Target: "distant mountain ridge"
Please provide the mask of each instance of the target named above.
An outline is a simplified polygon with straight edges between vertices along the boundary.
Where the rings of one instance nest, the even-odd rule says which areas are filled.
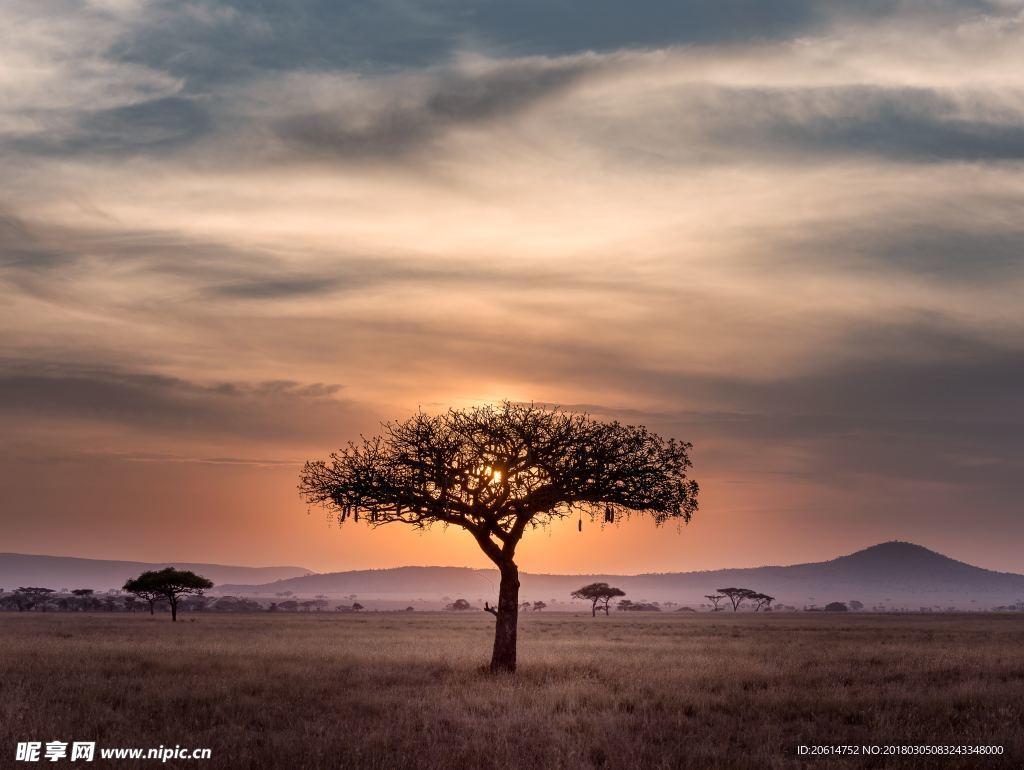
[[[703,596],[726,586],[748,587],[777,597],[779,601],[802,605],[854,599],[867,603],[968,608],[1024,600],[1024,575],[991,571],[955,560],[915,544],[893,540],[824,562],[691,572],[626,575],[564,575],[520,573],[523,599],[567,600],[570,592],[588,582],[605,581],[623,588],[632,598],[693,604],[704,602]],[[357,595],[362,599],[389,600],[450,597],[493,598],[499,579],[495,570],[448,567],[404,567],[388,569],[313,574],[259,585],[219,585],[221,592],[257,595],[275,595],[290,591],[297,595],[325,594],[330,596]]]
[[[127,579],[147,570],[158,569],[170,566],[194,571],[207,577],[215,583],[267,582],[311,574],[310,570],[295,566],[252,567],[186,562],[161,562],[155,563],[9,553],[0,553],[0,588],[6,590],[29,585],[53,588],[91,588],[98,590],[121,587]]]
[[[589,582],[602,581],[621,587],[633,599],[696,605],[704,602],[704,596],[726,586],[747,587],[773,595],[781,602],[801,606],[856,599],[868,605],[915,608],[922,606],[981,608],[1024,600],[1024,575],[987,570],[950,558],[915,544],[893,540],[823,562],[689,572],[618,575],[606,574],[572,575],[521,573],[522,599],[567,602],[572,591]],[[100,560],[9,553],[0,555],[0,587],[8,591],[20,585],[38,585],[53,588],[93,588],[99,590],[121,586],[126,578],[146,570],[171,566],[193,570],[214,580],[214,593],[275,597],[280,595],[345,597],[354,594],[362,601],[407,602],[435,605],[446,597],[486,601],[495,596],[499,579],[496,570],[455,567],[409,567],[318,573],[299,567],[247,567],[179,562],[156,563]]]

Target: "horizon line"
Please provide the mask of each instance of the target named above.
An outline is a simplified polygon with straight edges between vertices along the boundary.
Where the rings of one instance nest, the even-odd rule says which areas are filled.
[[[102,562],[132,562],[150,565],[202,565],[229,568],[259,570],[282,569],[305,569],[309,575],[301,575],[269,581],[271,583],[309,576],[357,572],[367,572],[409,569],[461,569],[479,571],[491,571],[497,567],[476,567],[463,565],[413,564],[318,571],[299,565],[254,565],[234,564],[197,560],[157,560],[91,557],[6,551],[0,552],[0,556],[18,556],[73,559]],[[833,556],[815,561],[804,561],[787,564],[772,563],[749,566],[732,566],[695,570],[670,570],[628,573],[620,573],[601,571],[570,573],[542,571],[520,570],[521,574],[563,576],[569,577],[576,576],[641,577],[651,575],[682,574],[696,574],[725,571],[794,567],[815,564],[822,564],[878,547],[891,544],[909,545],[951,560],[990,571],[1005,574],[1024,574],[993,569],[957,559],[926,546],[906,540],[893,539],[875,543]]]

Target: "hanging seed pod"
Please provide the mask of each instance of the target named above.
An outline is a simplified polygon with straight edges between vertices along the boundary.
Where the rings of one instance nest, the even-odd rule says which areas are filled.
[[[578,523],[578,531],[582,532],[582,520],[581,517]]]

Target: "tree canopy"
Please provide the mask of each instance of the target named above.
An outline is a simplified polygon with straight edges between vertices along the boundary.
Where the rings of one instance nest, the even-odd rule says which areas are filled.
[[[28,586],[30,587],[18,587],[14,592],[14,598],[17,603],[19,611],[31,610],[39,602],[51,594],[56,592],[52,589],[41,587]]]
[[[714,611],[718,611],[722,609],[719,605],[720,601],[726,597],[721,594],[714,594],[710,595],[705,595],[704,598],[708,599],[711,603]]]
[[[596,616],[596,611],[599,604],[608,616],[609,613],[609,601],[614,598],[625,596],[625,592],[616,587],[612,587],[607,583],[601,582],[597,582],[584,586],[570,594],[574,598],[592,601],[592,616]]]
[[[373,527],[396,522],[422,528],[437,523],[464,527],[477,537],[485,553],[497,563],[512,553],[526,526],[539,527],[579,510],[594,518],[647,513],[658,525],[675,518],[688,522],[697,507],[698,483],[687,478],[690,444],[662,438],[642,427],[599,421],[583,415],[529,405],[507,403],[431,415],[421,412],[403,422],[385,423],[383,435],[352,442],[325,460],[306,462],[298,489],[307,502],[325,505],[337,511],[339,522],[362,520]]]
[[[758,595],[756,591],[746,588],[728,587],[717,589],[718,593],[727,597],[730,601],[734,612],[742,605],[745,600],[752,599]]]
[[[147,571],[135,578],[130,579],[123,585],[123,590],[132,593],[149,602],[152,615],[155,600],[164,599],[171,605],[172,621],[176,621],[178,601],[182,595],[201,594],[205,590],[213,587],[213,582],[188,570],[178,570],[172,567],[156,571]]]
[[[514,670],[519,578],[514,558],[517,546],[527,529],[541,527],[576,513],[608,523],[642,512],[659,525],[671,521],[688,522],[697,508],[698,485],[688,477],[690,444],[661,437],[643,427],[597,420],[589,416],[534,405],[507,402],[432,415],[421,412],[404,421],[385,423],[381,435],[352,442],[326,459],[306,462],[300,478],[299,492],[308,503],[320,504],[337,513],[339,523],[362,522],[372,527],[397,523],[413,527],[456,526],[468,531],[501,572],[498,606],[494,608],[497,619],[492,670]]]

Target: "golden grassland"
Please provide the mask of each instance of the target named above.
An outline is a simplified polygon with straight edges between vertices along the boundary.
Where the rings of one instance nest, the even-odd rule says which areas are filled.
[[[371,768],[527,768],[1022,767],[1024,759],[1024,616],[907,616],[796,614],[663,614],[600,617],[531,613],[521,618],[518,674],[495,677],[483,672],[492,639],[493,619],[482,611],[459,614],[423,613],[199,615],[171,624],[165,615],[3,613],[0,623],[0,766],[12,765],[17,740],[95,740],[98,746],[183,746],[212,748],[212,761],[167,761],[165,767],[298,768],[366,767]],[[1005,747],[1004,758],[800,758],[797,744],[838,744],[997,744]],[[160,766],[154,759],[135,766]]]

